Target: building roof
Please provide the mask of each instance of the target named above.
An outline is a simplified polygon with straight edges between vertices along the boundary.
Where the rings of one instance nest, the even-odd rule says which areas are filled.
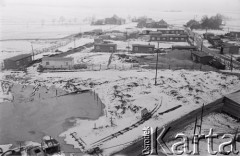
[[[159,34],[151,34],[151,36],[164,37],[188,37],[187,35],[183,35],[169,34],[161,34],[163,35]]]
[[[157,23],[163,25],[167,25],[167,22],[162,19]]]
[[[196,55],[200,57],[202,57],[211,56],[205,53],[206,52],[196,51],[192,51],[192,54]]]
[[[231,100],[239,104],[240,106],[240,91],[230,94],[226,95],[225,97],[226,97]]]
[[[222,45],[222,47],[238,47],[238,46],[231,43],[224,42]]]
[[[15,61],[19,60],[32,56],[31,54],[22,54],[12,57],[6,59],[6,60],[10,60]]]
[[[234,31],[230,31],[230,33],[240,33],[240,32]]]
[[[45,61],[71,61],[74,59],[71,57],[64,57],[66,58],[62,57],[43,57],[42,60]]]
[[[109,43],[96,43],[93,45],[104,46],[117,46],[117,44]]]
[[[157,29],[157,31],[185,31],[182,29]]]
[[[133,44],[132,46],[145,47],[150,47],[148,48],[152,47],[150,48],[155,48],[155,45],[149,45],[137,44]]]

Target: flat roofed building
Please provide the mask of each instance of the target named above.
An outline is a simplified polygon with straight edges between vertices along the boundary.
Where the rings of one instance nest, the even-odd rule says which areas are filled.
[[[132,52],[137,53],[153,53],[154,51],[155,46],[153,45],[147,45],[137,44],[133,44],[132,47]]]
[[[42,60],[42,64],[43,68],[48,69],[72,69],[72,68],[74,64],[73,58],[69,57],[63,58],[65,57],[43,57]]]
[[[94,51],[97,52],[116,52],[117,48],[117,44],[102,43],[97,43],[99,44],[94,44]]]

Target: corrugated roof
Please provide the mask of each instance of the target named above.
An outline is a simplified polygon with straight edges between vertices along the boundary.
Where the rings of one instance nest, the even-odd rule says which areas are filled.
[[[11,57],[5,60],[10,60],[15,61],[20,60],[24,58],[32,56],[31,54],[21,54],[13,57]]]
[[[71,57],[64,57],[66,58],[62,57],[43,57],[42,60],[47,61],[54,61],[52,60],[57,61],[71,61],[74,59]]]
[[[133,44],[132,46],[145,47],[153,47],[154,49],[155,45],[147,45],[137,44]]]
[[[225,97],[226,97],[231,100],[239,104],[240,106],[240,91],[230,94],[226,95]]]

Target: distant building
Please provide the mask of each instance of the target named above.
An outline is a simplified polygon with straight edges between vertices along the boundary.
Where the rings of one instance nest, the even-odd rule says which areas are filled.
[[[109,35],[103,34],[105,35],[101,35],[98,37],[104,40],[106,40],[110,39],[110,35]]]
[[[137,44],[133,44],[132,47],[132,52],[137,53],[153,53],[154,51],[155,46],[153,45],[145,45]]]
[[[103,43],[103,39],[101,38],[95,38],[94,41],[94,43]]]
[[[105,18],[105,24],[116,25],[120,25],[125,24],[125,19],[119,17],[115,15],[113,17],[109,18]]]
[[[193,61],[199,63],[204,64],[208,64],[210,60],[211,61],[213,58],[213,56],[211,56],[205,53],[206,52],[196,51],[192,51],[191,56]]]
[[[4,69],[21,69],[27,67],[32,61],[32,55],[30,54],[20,54],[22,55],[13,56],[15,57],[8,58],[4,60]]]
[[[176,50],[174,49],[181,50],[190,50],[197,51],[198,47],[197,49],[197,46],[188,46],[176,45],[172,45],[172,50]]]
[[[103,43],[99,43],[101,44],[94,44],[94,51],[97,52],[116,52],[117,48],[117,45],[115,44]]]
[[[146,23],[146,27],[149,28],[168,28],[168,26],[167,21],[166,23],[163,19],[158,22],[154,22]]]
[[[141,34],[142,35],[149,35],[151,31],[152,33],[152,30],[143,30]]]
[[[233,44],[227,43],[223,43],[221,46],[221,48],[220,53],[223,54],[240,54],[239,50],[239,46]]]
[[[73,58],[69,57],[65,58],[61,57],[43,57],[42,60],[42,64],[43,68],[48,69],[72,69],[73,65],[74,65]]]
[[[209,37],[211,37],[216,36],[212,33],[204,33],[203,35],[204,39],[209,39]]]
[[[240,38],[240,32],[231,31],[230,34],[231,37]]]
[[[178,29],[174,29],[172,30],[157,30],[157,32],[161,32],[163,34],[177,34],[175,35],[179,34],[183,34],[181,35],[186,34],[184,30]]]
[[[105,25],[105,20],[104,19],[100,19],[91,23],[93,25]]]
[[[174,42],[186,42],[188,40],[188,36],[186,35],[150,35],[150,41],[159,41]]]

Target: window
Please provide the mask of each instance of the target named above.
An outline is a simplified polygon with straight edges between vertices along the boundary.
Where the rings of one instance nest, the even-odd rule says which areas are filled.
[[[100,48],[100,46],[96,46],[96,49],[99,50]]]
[[[20,62],[18,61],[16,61],[16,65],[19,66],[20,64]]]
[[[185,38],[181,38],[182,42],[184,39]]]
[[[110,49],[112,52],[114,48],[112,47],[110,47]]]
[[[166,38],[162,38],[162,40],[166,40]]]
[[[171,36],[170,40],[174,39],[172,38]]]
[[[166,33],[169,33],[169,31],[166,31]]]
[[[148,48],[148,51],[152,51],[152,48]]]
[[[135,47],[134,50],[137,51],[138,51],[138,47]]]
[[[65,63],[68,67],[68,62],[66,62]]]
[[[160,40],[159,36],[157,39],[158,40]]]
[[[46,65],[50,65],[50,63],[48,62],[46,62]]]
[[[155,40],[155,37],[152,37],[152,40]]]
[[[175,40],[178,40],[178,38],[175,38]]]

